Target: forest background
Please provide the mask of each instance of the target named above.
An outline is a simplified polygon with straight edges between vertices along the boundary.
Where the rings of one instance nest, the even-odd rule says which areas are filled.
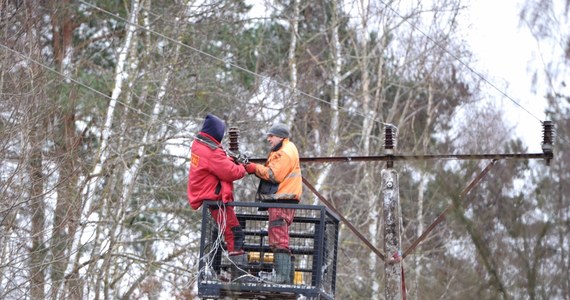
[[[191,210],[185,198],[189,147],[207,112],[214,113],[240,129],[241,150],[253,157],[265,157],[268,150],[262,132],[275,121],[288,123],[302,157],[322,156],[383,155],[382,127],[390,123],[398,127],[397,152],[405,154],[526,153],[526,147],[504,119],[505,113],[489,101],[487,74],[473,70],[474,57],[457,25],[469,2],[458,0],[416,1],[270,0],[256,2],[268,12],[262,17],[253,14],[247,1],[80,0],[74,1],[1,0],[0,9],[0,299],[195,299],[201,213]],[[408,299],[570,299],[570,166],[570,98],[563,78],[569,67],[570,43],[564,25],[568,15],[567,1],[530,0],[520,11],[520,19],[535,32],[536,42],[549,42],[561,55],[548,57],[541,69],[529,69],[535,76],[528,89],[538,85],[550,87],[541,96],[548,102],[546,114],[556,127],[555,156],[548,167],[544,161],[500,160],[483,181],[464,198],[466,210],[454,210],[404,262]],[[397,163],[402,211],[402,246],[410,245],[489,161],[432,160]],[[380,250],[383,246],[379,175],[384,163],[303,164],[303,175]],[[344,226],[340,230],[336,293],[337,299],[383,299],[383,263]],[[236,200],[251,202],[257,181],[250,176],[236,183]],[[303,203],[322,204],[306,189]],[[529,113],[529,121],[540,127],[540,120]]]

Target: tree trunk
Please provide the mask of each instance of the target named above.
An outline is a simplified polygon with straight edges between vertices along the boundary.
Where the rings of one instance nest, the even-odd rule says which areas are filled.
[[[45,299],[45,281],[46,259],[46,245],[44,244],[45,228],[45,204],[43,195],[45,178],[43,174],[42,149],[45,133],[45,129],[44,122],[30,121],[31,129],[29,132],[31,136],[30,140],[29,163],[29,170],[31,183],[30,190],[31,228],[30,234],[32,242],[32,246],[30,250],[30,274],[31,290],[30,294],[32,299]],[[36,110],[37,116],[43,112]],[[40,116],[38,119],[43,120]],[[40,106],[36,104],[35,107]]]
[[[53,219],[53,225],[50,249],[52,258],[51,271],[51,299],[74,297],[70,295],[66,296],[62,289],[65,285],[65,270],[71,258],[69,252],[78,223],[80,205],[78,196],[76,192],[77,187],[78,173],[75,151],[79,140],[76,134],[74,104],[75,106],[75,92],[72,88],[70,94],[61,96],[68,98],[63,105],[63,110],[56,120],[54,125],[56,129],[55,136],[56,154],[59,155],[55,159],[58,166],[58,177],[57,199]],[[51,28],[53,37],[52,44],[56,66],[65,76],[69,76],[71,67],[72,43],[73,30],[76,28],[70,0],[51,3]]]
[[[71,259],[71,253],[69,251],[73,242],[73,238],[78,226],[78,222],[81,204],[77,193],[78,173],[77,156],[76,152],[79,139],[76,134],[75,115],[72,111],[64,111],[62,117],[57,134],[60,139],[56,143],[58,146],[58,169],[59,173],[57,201],[54,214],[53,224],[51,249],[53,262],[52,265],[52,284],[55,286],[62,286],[66,285],[64,276],[67,265]],[[72,295],[66,295],[64,290],[54,289],[52,291],[52,297],[56,300],[58,293],[62,293],[60,296],[64,298],[71,298],[76,299],[81,298],[81,293]],[[74,101],[70,98],[72,108]],[[77,290],[73,289],[75,294]]]
[[[293,124],[296,113],[296,108],[298,104],[299,98],[298,81],[297,58],[297,48],[298,26],[300,16],[299,11],[299,0],[293,0],[292,7],[293,5],[293,13],[289,18],[289,22],[291,26],[290,33],[290,42],[288,52],[288,58],[290,81],[289,86],[291,94],[291,98],[289,106],[290,110],[287,110],[285,124]]]
[[[331,27],[332,28],[331,35],[332,44],[331,48],[332,56],[332,65],[330,72],[332,79],[332,93],[330,101],[330,116],[329,129],[327,133],[328,138],[327,139],[324,156],[333,156],[336,152],[340,139],[339,126],[339,107],[340,87],[342,64],[342,48],[340,44],[339,31],[340,21],[338,16],[339,12],[338,1],[334,0],[331,3],[332,10]],[[327,164],[319,174],[315,188],[318,190],[322,190],[323,186],[327,179],[333,165]],[[318,204],[318,199],[314,197],[313,203]]]

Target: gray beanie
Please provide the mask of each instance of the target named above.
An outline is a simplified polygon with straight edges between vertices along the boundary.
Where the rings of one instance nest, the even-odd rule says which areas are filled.
[[[277,123],[272,126],[271,127],[267,133],[267,135],[271,135],[283,138],[289,138],[290,132],[288,126],[284,124]]]

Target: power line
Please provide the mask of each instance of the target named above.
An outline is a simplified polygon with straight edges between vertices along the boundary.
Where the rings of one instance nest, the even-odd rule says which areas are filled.
[[[149,28],[133,23],[128,20],[93,4],[80,0],[77,2],[79,2],[98,10],[112,17],[122,21],[129,25],[134,26],[144,31],[147,31],[163,38],[169,41],[193,51],[230,66],[263,80],[271,78],[252,71],[233,63],[227,61],[223,59],[179,41],[159,32]],[[275,83],[283,88],[291,90],[312,99],[326,104],[330,104],[328,101],[309,94],[301,90],[294,89],[287,85],[276,80]],[[369,118],[363,113],[355,112],[351,110],[350,112],[354,112],[364,118]],[[390,125],[390,124],[377,120],[372,120],[382,125]],[[339,109],[349,112],[349,110],[344,108]]]
[[[31,57],[0,43],[0,46],[7,50],[24,58],[25,59],[30,61],[68,80],[72,81],[72,82],[81,86],[98,95],[110,100],[114,100],[111,97],[105,94],[100,91],[85,84],[62,73]],[[149,117],[151,117],[150,115],[117,99],[116,101],[120,104],[129,109],[142,115]],[[169,123],[165,125],[170,125]]]
[[[137,24],[132,23],[128,20],[110,12],[93,4],[80,0],[80,2],[106,14],[138,28],[152,33],[191,50],[213,59],[224,63],[249,74],[262,79],[268,79],[268,76],[264,76],[253,71],[247,69],[238,65],[217,57],[211,54],[181,42],[156,31]],[[505,92],[499,88],[484,76],[465,63],[458,57],[452,53],[400,14],[388,4],[382,1],[381,1],[383,5],[401,18],[413,28],[419,32],[432,42],[436,46],[441,49],[479,78],[523,110],[542,124],[544,122],[515,100]],[[291,88],[291,87],[283,83],[276,81],[276,84],[287,89],[290,89],[300,94],[323,103],[329,104],[329,102],[300,90]],[[383,125],[390,125],[378,120],[373,120],[373,121]],[[361,116],[367,118],[366,114],[355,112]]]
[[[481,74],[462,61],[461,59],[449,51],[411,22],[400,14],[393,8],[388,4],[381,0],[380,1],[383,5],[390,10],[407,23],[413,28],[423,35],[435,45],[449,55],[455,60],[465,67],[471,72],[500,93],[502,95],[511,101],[537,120],[538,120],[542,125],[543,121],[532,113],[511,97],[507,93],[500,89],[494,84],[488,80]]]
[[[206,52],[176,40],[159,32],[131,22],[104,9],[90,3],[80,0],[79,2],[102,12],[112,17],[143,30],[154,34],[179,45],[201,54],[210,58],[224,63],[249,74],[262,79],[269,79],[269,77],[257,73],[235,64],[224,60]],[[394,9],[387,4],[382,2],[385,6],[407,22],[411,26],[427,38],[433,43],[476,75],[533,117],[542,123],[541,120],[484,77],[438,43],[428,35],[404,18]],[[4,48],[23,57],[65,78],[90,90],[95,93],[108,99],[112,99],[109,96],[66,75],[34,59],[4,45],[0,44]],[[330,104],[327,101],[315,96],[306,93],[300,90],[293,89],[303,95],[326,104]],[[140,114],[150,117],[151,116],[117,99],[116,101],[122,105]],[[285,84],[276,81],[276,84],[285,88],[292,89]],[[390,124],[377,120],[373,121],[383,125],[390,125]],[[355,112],[366,119],[368,117],[364,114]],[[171,124],[166,125],[171,126]]]

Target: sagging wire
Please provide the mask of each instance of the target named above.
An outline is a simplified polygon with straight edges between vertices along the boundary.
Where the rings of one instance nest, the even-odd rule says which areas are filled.
[[[475,75],[512,102],[522,109],[531,116],[537,120],[542,124],[543,121],[532,113],[527,109],[511,97],[505,92],[499,88],[484,76],[475,70],[466,63],[464,62],[458,57],[449,51],[426,33],[419,28],[405,17],[403,16],[393,8],[389,4],[382,0],[380,0],[381,3],[417,31],[424,36],[429,40],[436,46],[449,55]]]
[[[479,78],[512,102],[538,121],[544,126],[544,123],[549,121],[543,121],[515,100],[505,92],[499,88],[484,76],[475,70],[463,61],[458,57],[449,51],[435,40],[415,25],[393,8],[387,3],[382,0],[380,0],[381,3],[399,17],[424,36],[440,49],[449,55],[458,62]],[[568,141],[564,138],[560,136],[555,133],[554,135],[560,140],[568,144]],[[552,89],[554,89],[552,85],[551,79],[549,77],[549,83]],[[541,60],[544,64],[544,62],[541,55]]]
[[[0,43],[0,47],[1,47],[9,51],[22,57],[23,59],[28,60],[40,66],[45,69],[54,73],[94,93],[99,96],[100,96],[109,100],[113,100],[111,97],[98,90],[83,83],[55,69],[50,67],[43,63],[31,57]],[[127,109],[144,116],[152,119],[152,116],[118,99],[115,99],[116,102],[121,105]],[[159,119],[157,121],[168,127],[175,129],[174,125],[170,124]]]
[[[140,25],[133,23],[126,19],[110,12],[93,4],[80,0],[79,2],[91,7],[119,20],[143,30],[159,36],[176,44],[223,63],[261,79],[267,79],[267,77],[228,61],[191,46],[167,36],[159,32]],[[381,2],[383,5],[401,18],[416,30],[431,41],[435,45],[441,49],[462,65],[505,97],[543,124],[543,121],[533,114],[527,109],[490,81],[484,76],[465,63],[458,57],[452,53],[404,17],[388,4],[382,1]],[[284,88],[291,90],[314,100],[327,104],[330,104],[328,102],[318,97],[309,94],[297,89],[293,89],[289,86],[280,82],[276,82],[276,84]],[[372,121],[382,125],[393,125],[375,119]],[[355,112],[358,115],[367,118],[366,114]]]
[[[154,30],[145,27],[131,22],[93,4],[80,0],[79,2],[84,4],[140,29],[152,33],[179,45],[211,58],[219,61],[262,79],[268,78],[238,65],[232,63],[178,41]],[[482,75],[477,72],[447,50],[414,25],[409,24],[429,39],[436,45],[451,56],[457,61],[490,85],[518,106],[542,123],[542,121],[500,89],[490,82]],[[112,99],[109,96],[66,75],[53,69],[46,65],[4,45],[0,44],[4,48],[25,58],[81,86],[86,88],[95,93],[108,99]],[[151,116],[117,99],[116,102],[137,113],[149,117]],[[328,104],[328,102],[322,99],[298,90],[293,90],[309,98]],[[403,18],[398,12],[385,3],[382,3],[397,15]],[[277,81],[277,85],[290,89],[290,87]],[[377,120],[373,121],[383,125],[392,125],[387,123]],[[366,115],[358,112],[356,114],[366,118]],[[168,123],[163,122],[166,126],[173,127],[173,125]],[[405,21],[409,23],[406,19]]]
[[[222,63],[254,76],[262,80],[271,79],[269,76],[265,76],[228,61],[179,41],[157,31],[150,29],[138,24],[133,23],[126,19],[93,4],[80,0],[77,2],[79,2],[93,8],[125,23],[138,28],[144,31],[149,32],[165,39],[178,45],[186,48],[195,52]],[[311,99],[321,102],[328,105],[330,102],[295,88],[292,88],[288,85],[279,81],[275,81],[276,84],[281,87],[292,91]],[[345,111],[354,113],[364,118],[368,118],[366,114],[344,108],[340,108]],[[372,121],[385,126],[387,123],[374,119]],[[160,15],[159,13],[154,15]]]

